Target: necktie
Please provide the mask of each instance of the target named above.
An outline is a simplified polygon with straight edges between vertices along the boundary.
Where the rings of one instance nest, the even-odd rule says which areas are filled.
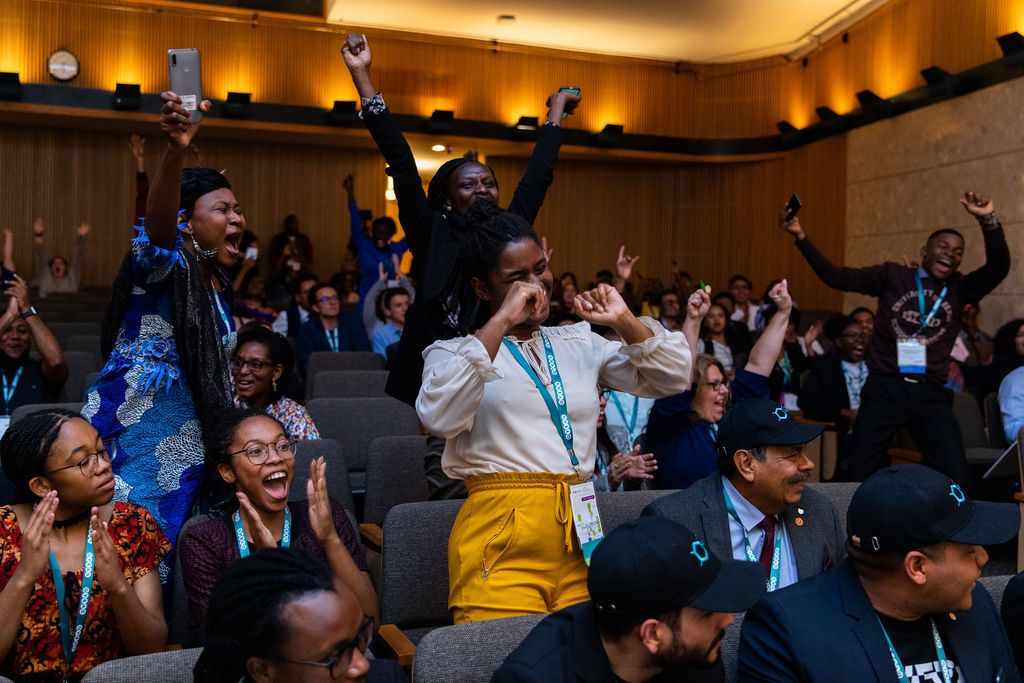
[[[770,576],[771,572],[774,550],[775,534],[777,521],[773,516],[766,516],[756,525],[764,531],[764,537],[761,550],[759,557],[759,563],[766,576]]]

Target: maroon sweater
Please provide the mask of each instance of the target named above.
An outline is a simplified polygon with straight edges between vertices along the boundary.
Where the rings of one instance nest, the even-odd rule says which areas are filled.
[[[797,241],[797,246],[819,278],[828,286],[843,291],[856,292],[879,298],[874,330],[865,358],[871,373],[881,375],[899,375],[896,340],[912,336],[920,326],[921,315],[913,268],[890,262],[862,268],[836,267],[807,239]],[[1009,250],[1001,226],[996,222],[996,228],[983,230],[986,264],[968,274],[956,272],[943,283],[922,272],[922,282],[925,298],[925,314],[930,311],[943,287],[949,287],[944,301],[927,328],[917,337],[927,346],[927,379],[942,384],[947,378],[949,357],[962,325],[962,311],[964,303],[977,302],[999,285],[1009,272],[1010,264]]]

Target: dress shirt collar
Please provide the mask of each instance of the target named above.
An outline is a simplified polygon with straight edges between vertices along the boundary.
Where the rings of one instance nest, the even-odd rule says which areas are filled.
[[[729,479],[723,476],[722,480],[746,534],[748,534],[767,516],[743,497]]]

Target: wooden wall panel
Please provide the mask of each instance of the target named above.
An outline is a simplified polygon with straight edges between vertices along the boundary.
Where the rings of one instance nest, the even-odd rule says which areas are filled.
[[[841,261],[844,241],[845,141],[840,137],[809,146],[784,159],[728,165],[666,165],[560,161],[554,183],[535,226],[555,250],[552,267],[556,274],[572,269],[582,281],[590,281],[598,269],[613,268],[619,244],[626,244],[627,253],[641,255],[636,271],[668,281],[673,256],[695,279],[702,279],[716,291],[726,288],[729,276],[742,271],[754,281],[757,296],[770,279],[786,276],[801,308],[839,307],[841,296],[819,284],[788,237],[777,227],[777,213],[793,190],[799,191],[804,202],[803,218],[829,229],[816,231],[816,241],[826,254]],[[507,201],[526,165],[521,159],[490,158],[491,163],[502,182],[503,201]]]
[[[48,252],[70,255],[74,240],[73,226],[86,219],[95,229],[88,239],[83,284],[87,286],[108,286],[127,250],[135,198],[134,163],[128,152],[126,135],[36,127],[7,126],[0,129],[0,228],[10,228],[15,234],[15,259],[21,272],[31,272],[31,224],[34,216],[42,216],[48,224]],[[196,141],[201,146],[205,165],[225,171],[245,212],[247,224],[267,247],[270,237],[279,231],[284,215],[297,213],[304,232],[311,235],[315,244],[315,267],[323,278],[338,270],[349,235],[348,211],[341,180],[350,172],[356,174],[356,193],[361,204],[379,214],[385,211],[383,161],[375,151],[244,143],[219,140],[203,140],[201,131]],[[147,165],[152,176],[161,149],[155,137],[147,145]]]
[[[837,37],[809,56],[807,68],[780,57],[728,65],[683,65],[678,74],[672,63],[504,45],[495,50],[486,42],[367,30],[374,48],[376,81],[396,111],[427,116],[435,108],[452,108],[463,118],[513,122],[521,115],[542,115],[547,94],[562,84],[582,85],[585,102],[572,125],[596,131],[608,123],[622,123],[628,132],[695,137],[739,137],[775,134],[774,123],[784,118],[801,127],[815,120],[814,107],[826,104],[842,114],[856,107],[855,92],[868,87],[885,98],[921,85],[919,70],[934,63],[953,73],[999,57],[995,36],[1020,28],[1024,20],[1024,0],[895,0],[850,29],[848,43]],[[211,96],[222,99],[228,90],[250,91],[258,101],[329,107],[334,100],[356,97],[338,53],[345,28],[316,21],[261,16],[256,20],[223,10],[195,10],[161,0],[4,0],[0,5],[0,70],[19,70],[26,82],[48,82],[44,58],[58,46],[73,50],[84,64],[75,86],[111,89],[117,81],[138,82],[149,93],[165,88],[165,51],[170,47],[195,46],[203,50],[205,87]]]

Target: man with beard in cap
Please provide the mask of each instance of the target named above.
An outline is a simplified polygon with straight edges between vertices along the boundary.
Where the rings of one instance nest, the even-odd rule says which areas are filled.
[[[672,681],[722,681],[720,655],[725,628],[734,622],[732,613],[748,609],[764,591],[764,580],[756,564],[718,558],[686,528],[665,519],[647,517],[625,523],[610,534],[594,551],[587,581],[591,599],[547,616],[508,657],[492,678],[492,683],[569,683],[596,683],[610,681],[665,683]]]
[[[651,503],[642,514],[664,517],[690,528],[719,556],[758,563],[764,573],[769,592],[816,574],[836,564],[844,555],[845,535],[835,508],[825,496],[805,486],[815,464],[805,455],[805,446],[821,434],[823,427],[801,424],[777,403],[767,399],[747,399],[732,407],[718,425],[719,472],[702,479],[689,488]]]
[[[1020,517],[1012,504],[972,501],[951,478],[921,465],[900,465],[884,469],[863,482],[848,507],[848,557],[832,570],[765,597],[745,615],[738,659],[738,680],[830,683],[915,682],[957,683],[963,681],[1013,683],[1021,680],[998,613],[986,589],[977,582],[988,556],[982,545],[1004,543],[1017,535]]]

